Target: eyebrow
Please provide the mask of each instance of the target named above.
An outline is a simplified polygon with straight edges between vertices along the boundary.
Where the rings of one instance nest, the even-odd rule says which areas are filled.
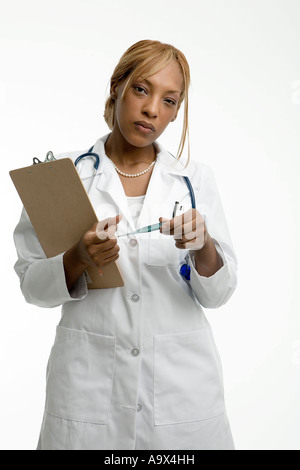
[[[181,95],[181,92],[177,90],[169,90],[165,92],[168,93],[179,93],[177,94]],[[141,80],[145,82],[148,84],[148,85],[152,87],[153,85],[150,81],[145,78],[143,79]]]

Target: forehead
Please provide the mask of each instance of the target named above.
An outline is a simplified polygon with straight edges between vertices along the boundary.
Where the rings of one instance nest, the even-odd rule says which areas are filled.
[[[180,93],[183,91],[184,82],[182,73],[179,65],[176,60],[172,60],[165,66],[161,70],[151,75],[144,77],[144,80],[154,87],[158,87],[163,89],[167,91],[172,91]]]

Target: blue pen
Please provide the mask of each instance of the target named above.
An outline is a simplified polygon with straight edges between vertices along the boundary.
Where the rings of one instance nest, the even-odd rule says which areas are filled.
[[[141,228],[133,232],[120,235],[117,236],[119,237],[127,236],[131,235],[136,234],[146,233],[154,231],[159,230],[162,225],[162,222],[159,222],[161,223],[149,225]]]

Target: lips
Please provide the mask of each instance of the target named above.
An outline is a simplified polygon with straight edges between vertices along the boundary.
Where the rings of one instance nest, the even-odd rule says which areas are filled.
[[[139,121],[134,123],[136,124],[134,125],[141,126],[139,127],[146,129],[144,130],[148,130],[148,132],[153,131],[151,132],[155,132],[155,127],[151,124],[144,121]]]

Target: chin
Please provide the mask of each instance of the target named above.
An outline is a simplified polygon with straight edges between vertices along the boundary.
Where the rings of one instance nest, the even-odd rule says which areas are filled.
[[[146,147],[151,145],[155,142],[156,138],[156,134],[146,135],[141,135],[137,132],[131,132],[129,133],[122,133],[122,134],[125,139],[130,145],[134,147],[141,148]]]

